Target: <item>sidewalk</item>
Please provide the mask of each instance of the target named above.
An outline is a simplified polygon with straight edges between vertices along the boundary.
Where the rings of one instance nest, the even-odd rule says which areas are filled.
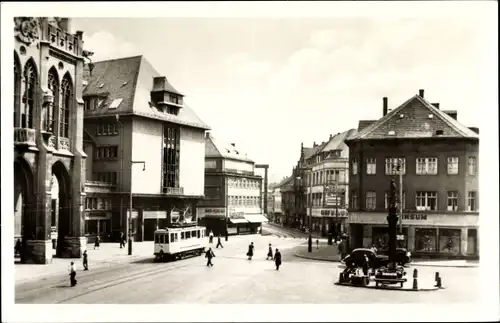
[[[476,268],[480,266],[479,261],[475,260],[424,260],[416,259],[409,264],[413,266],[432,267],[444,267],[465,268]]]
[[[154,245],[152,241],[150,242],[134,242],[132,255],[128,256],[128,244],[124,248],[120,249],[118,243],[101,243],[99,250],[94,250],[94,244],[87,244],[89,268],[97,269],[99,268],[108,267],[112,264],[125,263],[134,261],[141,258],[153,257]],[[71,260],[77,265],[77,271],[83,270],[82,262],[84,258],[53,258],[51,264],[44,265],[34,264],[14,264],[15,278],[15,282],[18,283],[42,279],[51,276],[64,274],[68,272]]]
[[[338,251],[338,244],[329,245],[326,243],[320,241],[319,250],[316,246],[315,240],[313,242],[313,246],[311,254],[308,251],[308,247],[307,242],[299,247],[295,254],[295,256],[302,258],[315,260],[335,262],[340,262],[341,257]]]

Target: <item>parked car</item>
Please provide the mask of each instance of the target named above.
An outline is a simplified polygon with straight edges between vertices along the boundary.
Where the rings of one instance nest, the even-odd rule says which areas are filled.
[[[405,248],[396,248],[396,263],[403,266],[411,262],[411,252],[407,251],[407,249]],[[388,256],[388,248],[384,248],[386,249],[379,250],[376,252],[380,255],[383,255]]]
[[[345,257],[342,261],[347,267],[362,267],[365,261],[365,254],[368,258],[370,263],[370,267],[374,269],[378,269],[378,268],[387,266],[389,261],[388,260],[388,256],[384,255],[379,255],[371,249],[363,248],[359,248],[353,250],[349,255]]]

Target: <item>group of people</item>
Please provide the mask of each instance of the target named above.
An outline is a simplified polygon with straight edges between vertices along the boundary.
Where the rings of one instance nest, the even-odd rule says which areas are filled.
[[[281,254],[278,248],[276,248],[274,256],[273,258],[273,254],[272,245],[270,243],[269,246],[269,250],[267,255],[266,260],[275,260],[276,270],[279,270],[279,266],[280,267],[282,262],[281,258]],[[213,267],[212,259],[216,256],[210,246],[205,254],[205,258],[207,259],[207,263],[206,266],[209,267]],[[254,254],[254,246],[253,242],[251,242],[248,248],[248,250],[247,254],[248,260],[252,260],[252,258]]]

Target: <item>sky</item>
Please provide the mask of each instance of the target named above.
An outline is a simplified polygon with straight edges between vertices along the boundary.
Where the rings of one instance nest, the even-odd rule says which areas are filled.
[[[468,126],[479,126],[478,105],[482,105],[487,94],[484,85],[491,71],[484,62],[490,44],[482,20],[446,17],[398,18],[337,17],[321,18],[269,18],[263,17],[189,18],[167,17],[163,18],[74,18],[71,29],[84,31],[85,48],[94,52],[93,61],[131,56],[141,54],[185,96],[185,101],[212,129],[213,135],[227,142],[233,142],[257,163],[269,164],[270,183],[275,182],[290,174],[300,155],[301,141],[307,147],[327,140],[329,135],[356,128],[359,120],[380,118],[382,114],[382,97],[387,96],[391,110],[424,88],[427,100],[440,103],[443,110],[458,110],[458,120]]]

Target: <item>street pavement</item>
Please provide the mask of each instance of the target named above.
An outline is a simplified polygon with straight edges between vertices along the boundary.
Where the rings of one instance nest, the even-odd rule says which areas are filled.
[[[91,268],[89,272],[78,271],[77,277],[78,283],[76,287],[69,287],[69,278],[67,270],[62,274],[48,277],[34,281],[16,281],[15,303],[36,304],[55,303],[92,304],[185,304],[189,303],[210,304],[259,304],[264,303],[291,304],[370,303],[429,304],[457,302],[475,303],[479,298],[478,285],[478,268],[439,268],[445,289],[429,292],[402,292],[353,288],[334,285],[342,268],[338,263],[317,261],[304,259],[295,256],[297,248],[303,247],[305,239],[282,238],[275,236],[250,235],[246,236],[229,237],[229,241],[222,241],[224,248],[215,249],[215,243],[213,247],[216,256],[213,260],[214,267],[206,267],[206,259],[202,257],[195,257],[168,263],[153,263],[151,254],[124,262],[109,263],[109,267]],[[265,260],[269,243],[282,250],[283,264],[279,271],[275,270],[274,262]],[[433,284],[436,268],[422,267],[419,271],[419,285]],[[253,260],[247,260],[246,253],[248,244],[253,241],[256,246]],[[407,274],[411,278],[411,268]],[[412,283],[410,278],[408,284]]]

